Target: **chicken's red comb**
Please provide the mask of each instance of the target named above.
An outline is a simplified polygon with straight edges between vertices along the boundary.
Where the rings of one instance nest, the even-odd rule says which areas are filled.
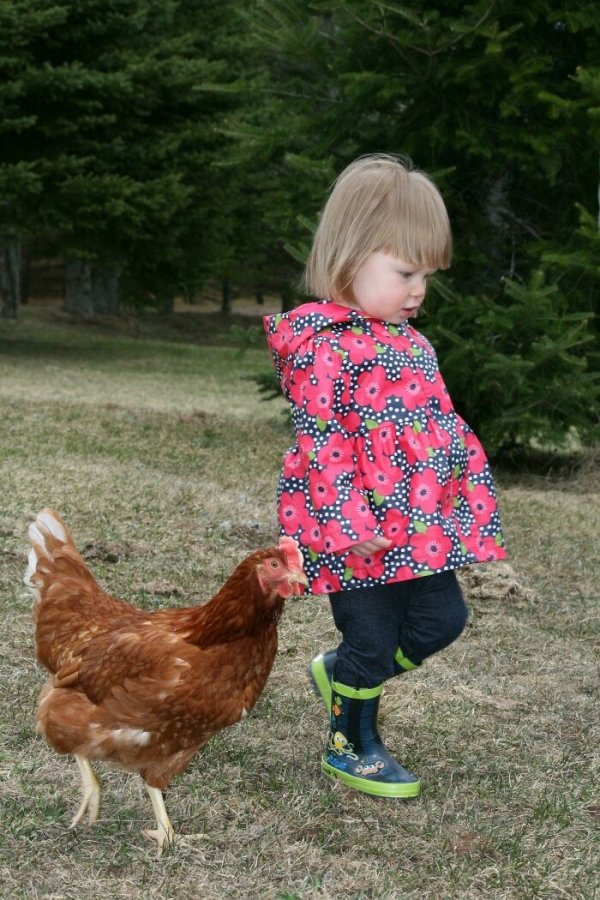
[[[296,540],[288,536],[282,536],[279,542],[279,549],[284,556],[286,564],[292,571],[297,570],[303,571],[303,556],[299,546]]]

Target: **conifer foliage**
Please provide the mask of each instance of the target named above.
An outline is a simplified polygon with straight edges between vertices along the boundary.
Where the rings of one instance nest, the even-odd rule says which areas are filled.
[[[286,123],[288,179],[303,167],[316,173],[307,187],[304,217],[314,223],[329,180],[359,154],[380,151],[406,155],[433,176],[446,198],[454,229],[455,255],[452,269],[435,280],[420,327],[433,338],[456,401],[493,453],[518,453],[519,447],[593,440],[598,431],[598,343],[591,320],[600,296],[598,190],[600,20],[594,0],[582,0],[559,8],[548,0],[458,3],[448,0],[385,2],[366,0],[254,0],[255,35],[270,75],[274,109],[279,101]],[[299,259],[307,249],[311,234],[306,230],[303,247],[298,248],[298,216],[287,227]]]
[[[34,237],[75,265],[71,269],[83,286],[76,292],[75,307],[93,313],[96,300],[107,292],[100,288],[122,273],[139,293],[164,299],[198,275],[196,261],[211,253],[210,229],[193,227],[217,217],[218,185],[210,169],[214,151],[214,120],[225,104],[216,86],[224,74],[224,62],[211,58],[212,46],[218,40],[229,4],[225,2],[210,9],[197,0],[81,0],[8,0],[0,5],[0,116],[3,138],[0,150],[0,245],[14,248]],[[191,229],[194,233],[192,265],[188,255]]]
[[[244,0],[3,0],[0,7],[0,272],[4,316],[17,315],[21,248],[33,245],[67,262],[67,305],[83,313],[116,312],[119,301],[168,309],[177,293],[195,297],[209,278],[223,282],[228,303],[238,290],[278,293],[285,307],[300,293],[299,275],[327,188],[337,173],[358,154],[380,152],[404,154],[433,176],[447,200],[457,248],[452,269],[434,280],[421,326],[436,344],[456,402],[493,452],[505,453],[536,442],[543,445],[594,440],[598,426],[598,336],[592,317],[600,296],[600,218],[598,210],[600,123],[600,24],[596,0],[557,5],[549,0],[475,0],[468,4],[450,0]]]

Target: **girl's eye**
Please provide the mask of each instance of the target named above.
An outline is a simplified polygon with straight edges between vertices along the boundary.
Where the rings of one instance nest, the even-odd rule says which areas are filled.
[[[404,279],[408,281],[417,273],[413,272],[408,272],[402,271],[398,273],[404,278]],[[430,279],[435,272],[429,272],[424,275],[424,278],[426,281]]]

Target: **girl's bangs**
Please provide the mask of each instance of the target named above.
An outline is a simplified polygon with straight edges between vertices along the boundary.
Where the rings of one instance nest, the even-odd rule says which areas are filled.
[[[414,177],[418,173],[411,173],[412,188],[402,194],[396,193],[389,198],[388,208],[381,218],[381,224],[386,226],[387,235],[380,248],[411,264],[434,269],[445,269],[450,266],[452,255],[452,243],[450,223],[445,206],[438,192],[428,180]]]

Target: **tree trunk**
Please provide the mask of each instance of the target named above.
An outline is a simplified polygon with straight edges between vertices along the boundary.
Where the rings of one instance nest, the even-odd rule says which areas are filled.
[[[281,292],[281,311],[286,312],[290,311],[293,307],[293,293],[290,287],[286,285]]]
[[[8,239],[0,242],[0,286],[2,293],[2,317],[8,319],[16,319],[20,297],[21,285],[21,245],[19,241]]]
[[[66,280],[65,291],[65,302],[64,307],[67,312],[86,317],[93,316],[92,283],[92,271],[90,265],[80,260],[70,260],[66,262],[65,273]]]
[[[91,273],[92,307],[94,314],[118,316],[120,314],[119,305],[119,273],[111,269],[105,268],[94,268]]]
[[[175,298],[172,294],[168,294],[161,298],[160,305],[160,312],[164,315],[168,315],[174,313],[175,309]]]
[[[95,315],[119,315],[119,273],[111,269],[105,268],[94,268],[88,263],[78,260],[71,260],[66,263],[66,281],[65,310],[79,316],[88,317]]]
[[[232,311],[232,292],[230,280],[228,278],[224,278],[222,284],[222,302],[221,311],[224,316],[230,316]]]
[[[597,220],[598,230],[600,233],[600,182],[599,180],[598,187],[597,195],[598,203],[598,216]],[[599,161],[600,163],[600,158]]]
[[[28,304],[30,298],[31,282],[31,272],[32,266],[31,253],[30,249],[27,248],[22,251],[21,266],[21,281],[20,302],[22,306]]]

